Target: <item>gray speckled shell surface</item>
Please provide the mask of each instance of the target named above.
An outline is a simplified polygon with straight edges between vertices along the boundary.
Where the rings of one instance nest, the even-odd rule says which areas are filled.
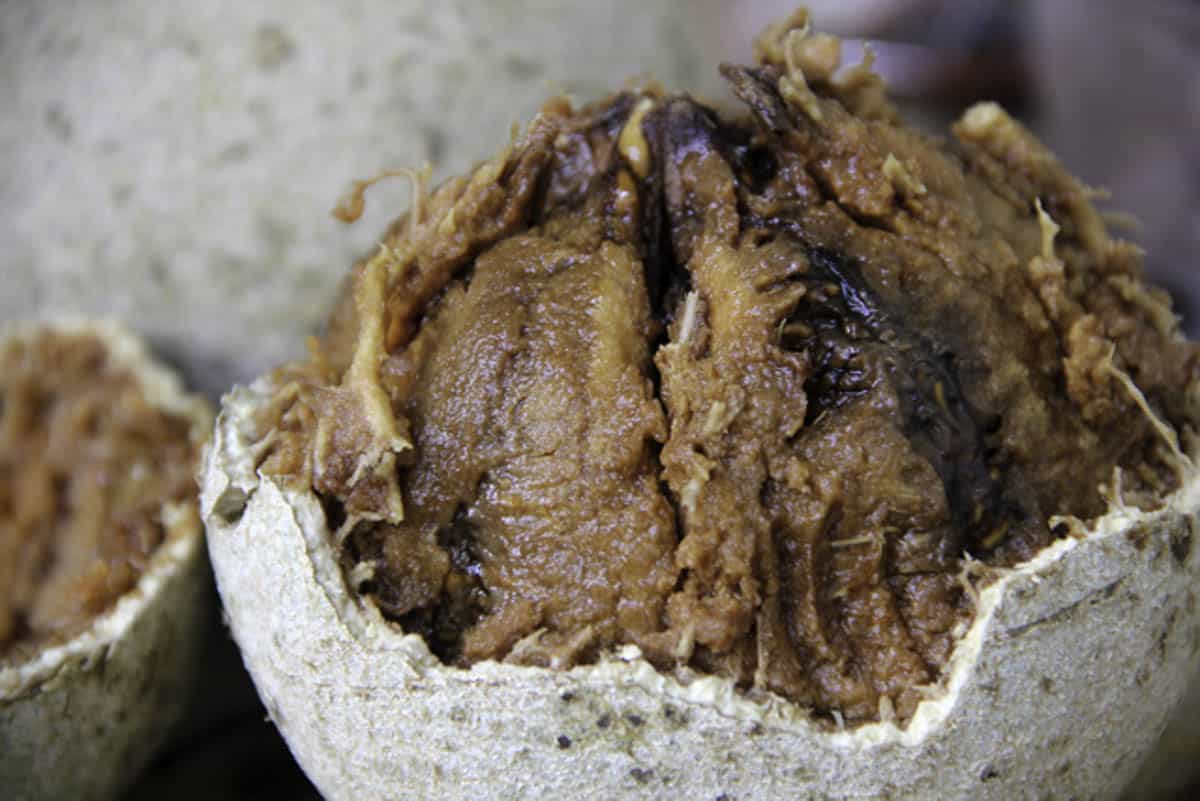
[[[46,650],[27,662],[0,667],[0,796],[7,801],[57,800],[96,801],[114,798],[129,785],[162,745],[196,687],[197,668],[201,663],[203,620],[208,615],[211,584],[201,528],[195,511],[168,506],[162,511],[170,536],[155,552],[137,584],[79,636]],[[116,360],[135,371],[151,403],[191,418],[194,437],[203,438],[212,419],[205,404],[183,394],[176,376],[149,361],[141,343],[115,324],[95,321],[57,320],[48,325],[55,330],[91,332],[105,341]],[[30,323],[4,328],[0,340],[29,335],[44,324]]]
[[[1200,635],[1194,587],[1200,563],[1194,542],[1200,479],[1193,477],[1162,511],[1148,514],[1122,507],[1103,517],[1086,538],[1062,540],[1025,565],[1006,572],[980,594],[976,619],[955,651],[948,673],[904,729],[885,722],[846,731],[825,731],[787,702],[753,703],[720,678],[662,675],[628,649],[599,664],[560,672],[485,662],[467,670],[442,667],[417,636],[405,635],[345,588],[318,500],[255,474],[250,446],[240,429],[266,387],[262,384],[228,394],[203,469],[201,502],[214,569],[232,630],[267,708],[309,777],[329,799],[718,799],[974,799],[1114,799],[1147,755],[1196,666]]]

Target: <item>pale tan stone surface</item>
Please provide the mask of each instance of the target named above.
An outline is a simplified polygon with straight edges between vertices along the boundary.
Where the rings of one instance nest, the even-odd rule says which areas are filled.
[[[493,2],[384,0],[162,3],[151,0],[11,0],[0,5],[0,242],[4,243],[0,320],[51,310],[108,314],[127,320],[212,396],[296,353],[322,320],[341,278],[409,199],[405,181],[388,182],[372,191],[365,218],[349,230],[327,214],[353,179],[430,160],[439,175],[453,174],[502,146],[514,120],[526,120],[556,86],[582,98],[597,96],[635,73],[651,72],[672,88],[715,87],[717,73],[699,75],[708,6],[720,0],[648,2],[569,3],[564,0],[506,0]]]

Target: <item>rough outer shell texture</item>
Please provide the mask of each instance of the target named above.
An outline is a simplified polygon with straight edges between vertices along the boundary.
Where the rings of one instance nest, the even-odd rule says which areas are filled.
[[[660,674],[631,649],[593,666],[561,672],[487,662],[466,670],[441,666],[418,636],[403,634],[346,589],[318,499],[256,475],[249,445],[240,432],[269,386],[261,383],[228,395],[203,467],[201,502],[214,569],[234,635],[270,713],[312,781],[330,799],[645,799],[989,799],[1115,799],[1138,768],[1186,687],[1200,644],[1194,585],[1199,567],[1194,545],[1200,477],[1193,475],[1159,512],[1114,508],[1085,537],[1063,539],[981,591],[974,622],[957,647],[946,675],[903,729],[887,721],[844,731],[826,730],[788,702],[751,703],[723,679]]]
[[[196,666],[200,664],[200,623],[208,608],[205,597],[210,588],[201,525],[192,503],[162,510],[169,532],[136,585],[80,635],[63,644],[43,650],[34,660],[0,669],[0,795],[11,800],[60,799],[83,801],[113,798],[126,788],[155,754],[178,719],[194,683]],[[151,362],[140,341],[113,323],[73,320],[50,323],[49,328],[66,333],[89,333],[105,341],[116,360],[134,372],[148,398],[158,406],[191,419],[193,436],[203,438],[212,416],[204,403],[183,393],[176,375]],[[2,331],[0,339],[31,336],[42,324],[27,324]]]

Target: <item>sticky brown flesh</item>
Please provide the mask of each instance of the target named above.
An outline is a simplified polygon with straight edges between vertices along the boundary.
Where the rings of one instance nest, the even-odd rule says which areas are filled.
[[[277,431],[263,468],[316,488],[342,538],[342,561],[353,585],[453,665],[489,659],[562,667],[589,661],[621,644],[634,644],[661,669],[687,665],[852,721],[909,715],[941,670],[972,610],[962,571],[967,557],[995,567],[1023,562],[1052,540],[1051,515],[1093,518],[1105,509],[1098,487],[1122,469],[1124,502],[1152,505],[1176,483],[1153,428],[1105,365],[1130,375],[1155,411],[1182,431],[1192,425],[1184,398],[1200,372],[1197,348],[1154,324],[1159,294],[1141,285],[1139,253],[1106,235],[1081,187],[1022,128],[1004,128],[990,139],[973,129],[942,145],[901,125],[872,82],[818,86],[819,120],[782,98],[778,87],[784,67],[769,61],[757,68],[723,68],[749,113],[728,121],[687,97],[623,94],[576,112],[554,102],[497,169],[446,185],[427,200],[422,220],[397,222],[384,242],[395,251],[378,380],[411,442],[393,473],[356,480],[347,460],[368,419],[343,380],[363,322],[352,304],[369,263],[360,263],[312,361],[282,369],[276,382],[292,389],[260,422]],[[323,466],[312,445],[315,420],[335,420],[344,447]],[[649,160],[627,162],[618,145],[636,106],[648,98],[637,124]],[[1048,270],[1034,201],[1038,198],[1062,227]],[[389,476],[403,495],[403,518],[378,520]],[[920,180],[923,193],[882,168],[889,154]],[[469,221],[438,228],[454,205],[478,210]]]
[[[79,632],[133,586],[167,533],[161,520],[162,505],[195,496],[193,473],[198,458],[188,421],[165,413],[148,403],[135,376],[111,361],[105,344],[94,336],[42,332],[31,339],[11,340],[0,347],[0,661],[17,661]]]

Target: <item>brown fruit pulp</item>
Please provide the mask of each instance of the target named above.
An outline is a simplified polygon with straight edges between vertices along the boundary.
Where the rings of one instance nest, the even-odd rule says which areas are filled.
[[[147,403],[140,382],[129,370],[113,363],[107,345],[94,335],[44,331],[34,336],[11,339],[0,347],[0,661],[18,661],[78,633],[133,586],[167,533],[161,517],[163,504],[195,498],[194,472],[198,453],[189,420],[168,414]]]
[[[1200,352],[1179,338],[1164,294],[1142,284],[1138,249],[1110,237],[1088,194],[1030,134],[994,107],[973,108],[942,143],[900,124],[877,78],[863,67],[834,77],[833,40],[783,26],[760,42],[760,66],[722,68],[747,112],[729,120],[691,99],[650,89],[620,94],[580,110],[552,101],[511,148],[466,178],[448,181],[391,229],[377,255],[358,264],[314,358],[277,373],[278,399],[263,416],[263,467],[321,494],[351,583],[448,662],[465,665],[485,658],[566,668],[631,642],[662,669],[688,665],[853,721],[913,712],[923,686],[937,679],[972,608],[962,575],[967,558],[1002,566],[1024,561],[1052,540],[1051,515],[1093,518],[1105,509],[1098,487],[1120,468],[1125,502],[1152,505],[1177,485],[1170,458],[1128,386],[1137,386],[1152,410],[1182,430],[1192,424],[1186,400],[1200,372]]]

